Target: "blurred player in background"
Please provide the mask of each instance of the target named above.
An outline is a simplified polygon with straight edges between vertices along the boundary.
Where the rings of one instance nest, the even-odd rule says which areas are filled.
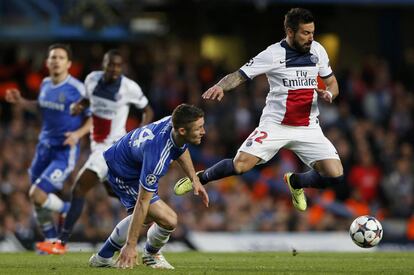
[[[137,262],[137,253],[136,249],[140,231],[143,225],[153,223],[148,230],[146,244],[142,256],[143,263],[153,268],[174,269],[164,258],[160,250],[168,241],[171,234],[177,226],[177,215],[158,195],[158,180],[166,174],[172,161],[176,160],[189,178],[193,179],[195,194],[200,194],[205,205],[208,206],[208,195],[196,176],[187,144],[199,145],[205,133],[204,126],[204,114],[202,110],[192,105],[181,104],[173,111],[172,115],[141,128],[136,129],[128,133],[103,154],[109,168],[108,179],[112,188],[126,208],[129,215],[119,223],[98,253],[93,255],[89,261],[90,266],[97,267],[114,267],[117,263],[112,258],[115,252],[120,250],[117,266],[121,268],[132,268]]]
[[[41,112],[43,121],[36,152],[29,171],[32,185],[29,192],[29,197],[34,204],[37,221],[41,228],[46,242],[37,243],[36,246],[46,243],[51,243],[57,240],[57,229],[53,220],[52,211],[65,215],[69,209],[69,203],[61,200],[55,193],[62,190],[64,182],[73,170],[79,155],[79,141],[81,137],[89,133],[92,122],[87,109],[74,116],[70,114],[70,106],[80,100],[85,94],[85,88],[82,83],[70,75],[68,71],[71,65],[72,55],[71,50],[68,45],[60,44],[54,44],[49,47],[46,65],[49,71],[49,77],[44,78],[41,85],[38,100],[27,100],[22,97],[20,91],[13,89],[7,90],[6,97],[7,102],[21,105],[24,109],[32,109],[38,106]]]
[[[149,104],[148,100],[137,83],[121,74],[124,63],[121,53],[117,50],[110,50],[103,56],[103,71],[93,71],[86,77],[85,82],[86,93],[83,99],[73,106],[72,113],[76,115],[82,112],[85,108],[90,107],[92,113],[93,123],[91,135],[91,154],[78,175],[72,191],[72,196],[71,205],[63,226],[59,241],[51,244],[47,243],[39,249],[49,253],[63,254],[66,250],[66,245],[75,224],[79,218],[82,212],[86,195],[89,190],[97,184],[104,181],[107,173],[107,165],[103,157],[103,152],[126,133],[126,123],[129,113],[130,105],[133,105],[142,111],[142,115],[141,125],[147,125],[153,118],[153,111]]]
[[[266,74],[270,87],[259,125],[240,147],[234,159],[224,159],[213,166],[198,174],[202,184],[232,175],[239,175],[252,169],[255,165],[267,162],[282,148],[286,148],[292,151],[306,164],[313,169],[305,173],[286,173],[284,179],[291,192],[293,205],[299,210],[304,211],[307,207],[306,200],[303,189],[308,187],[321,188],[341,183],[343,179],[343,168],[337,152],[333,145],[324,135],[320,127],[317,117],[319,113],[317,102],[318,98],[330,103],[338,96],[339,92],[337,81],[329,64],[329,58],[323,46],[314,40],[315,25],[313,15],[307,9],[293,8],[285,16],[284,24],[286,36],[283,40],[270,46],[252,59],[237,71],[227,75],[202,95],[204,99],[216,100],[221,101],[225,93],[231,90],[247,80],[251,80],[258,75]],[[191,190],[191,181],[187,178],[183,178],[175,186],[176,194],[183,194]],[[327,88],[323,90],[318,88],[317,76],[320,76]]]

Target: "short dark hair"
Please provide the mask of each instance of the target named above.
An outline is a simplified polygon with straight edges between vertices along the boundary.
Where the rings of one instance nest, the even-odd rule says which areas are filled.
[[[299,28],[299,24],[306,24],[314,22],[314,18],[312,14],[309,10],[301,8],[293,8],[287,12],[285,16],[284,23],[284,27],[286,32],[288,28],[292,28],[293,32],[297,32]]]
[[[179,128],[183,128],[188,129],[189,124],[199,119],[200,118],[204,117],[204,111],[199,108],[193,105],[191,105],[183,103],[183,104],[178,105],[174,110],[172,114],[172,121],[174,129],[178,130]]]
[[[111,49],[107,51],[104,55],[104,58],[106,55],[109,59],[110,58],[113,56],[118,56],[122,57],[122,56],[121,52],[117,49]]]
[[[57,43],[50,45],[48,49],[48,56],[52,50],[57,49],[62,49],[66,51],[68,58],[68,60],[72,61],[72,51],[70,45],[61,43]]]

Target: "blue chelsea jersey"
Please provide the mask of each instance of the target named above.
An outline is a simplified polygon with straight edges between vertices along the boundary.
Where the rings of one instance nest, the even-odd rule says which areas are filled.
[[[85,110],[83,114],[75,116],[70,115],[70,105],[79,101],[85,94],[85,87],[80,81],[69,75],[64,81],[56,85],[54,85],[50,77],[45,78],[41,84],[38,102],[43,118],[42,128],[39,138],[40,142],[46,144],[54,146],[62,145],[65,139],[65,132],[74,131],[82,126],[85,116],[89,115],[89,109]]]
[[[115,177],[130,185],[133,189],[138,190],[139,185],[149,192],[156,192],[158,189],[158,181],[167,171],[171,162],[181,156],[187,148],[186,144],[179,148],[174,142],[172,136],[172,128],[171,115],[162,119],[140,128],[135,129],[128,133],[104,153],[105,158],[109,168],[110,177]]]

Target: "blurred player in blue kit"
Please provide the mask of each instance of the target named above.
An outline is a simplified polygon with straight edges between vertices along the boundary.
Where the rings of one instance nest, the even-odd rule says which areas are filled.
[[[61,190],[65,181],[73,170],[79,156],[80,147],[79,142],[80,138],[89,133],[92,123],[88,109],[76,116],[70,115],[70,107],[84,96],[85,88],[83,84],[68,73],[71,65],[72,54],[69,46],[64,44],[54,44],[49,47],[46,65],[49,71],[49,77],[44,78],[41,84],[38,100],[28,100],[23,98],[19,90],[15,89],[6,90],[6,100],[11,103],[20,105],[26,109],[32,109],[39,107],[43,120],[35,155],[32,162],[29,172],[32,185],[29,192],[29,196],[35,207],[37,221],[42,230],[46,242],[56,241],[58,232],[52,216],[52,211],[58,212],[64,217],[70,206],[68,202],[63,202],[55,193]]]
[[[142,257],[143,264],[153,268],[168,269],[175,269],[166,260],[159,251],[168,241],[177,224],[177,215],[158,195],[158,180],[167,173],[171,162],[176,160],[188,177],[192,179],[194,188],[194,194],[201,195],[204,204],[208,206],[209,198],[204,188],[199,181],[196,175],[187,144],[199,145],[205,133],[204,126],[204,114],[202,110],[192,105],[182,104],[174,109],[173,114],[141,128],[135,129],[124,136],[104,153],[104,157],[108,165],[108,179],[113,190],[130,214],[117,225],[99,252],[90,258],[89,263],[91,267],[109,267],[132,268],[137,262],[138,253],[136,248],[142,226],[152,224],[148,229],[146,242]],[[112,258],[115,252],[121,250],[117,262]]]
[[[141,126],[145,125],[152,121],[153,117],[153,112],[148,100],[141,88],[136,82],[123,75],[124,60],[120,52],[116,48],[106,52],[103,58],[101,71],[93,71],[85,78],[85,95],[80,101],[72,106],[71,110],[73,115],[81,114],[88,106],[92,114],[91,147],[91,153],[88,159],[79,172],[72,190],[71,205],[59,236],[59,240],[53,243],[49,243],[39,246],[39,249],[47,253],[64,254],[67,249],[67,244],[73,229],[83,210],[86,195],[92,188],[100,183],[105,183],[106,186],[107,165],[103,157],[103,152],[109,148],[116,141],[126,134],[126,124],[131,104],[142,112]],[[111,192],[110,188],[106,189]]]

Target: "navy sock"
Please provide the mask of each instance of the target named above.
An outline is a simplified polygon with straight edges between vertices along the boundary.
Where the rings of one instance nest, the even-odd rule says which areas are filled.
[[[60,239],[64,244],[68,241],[71,234],[73,228],[75,224],[79,218],[82,212],[85,200],[82,196],[78,198],[72,198],[70,208],[66,216],[64,224],[60,235]]]
[[[305,173],[294,173],[291,178],[291,183],[293,188],[297,189],[302,188],[314,188],[323,189],[333,185],[336,185],[342,183],[344,176],[342,175],[338,177],[327,177],[321,176],[318,172],[314,170],[311,170]]]
[[[199,178],[200,178],[200,181],[203,185],[211,181],[217,180],[226,177],[234,175],[238,175],[237,174],[234,167],[233,160],[231,159],[224,159],[204,171]]]
[[[122,246],[117,244],[109,237],[105,242],[103,246],[98,253],[98,255],[104,258],[112,258],[116,251],[119,251],[122,247]]]

